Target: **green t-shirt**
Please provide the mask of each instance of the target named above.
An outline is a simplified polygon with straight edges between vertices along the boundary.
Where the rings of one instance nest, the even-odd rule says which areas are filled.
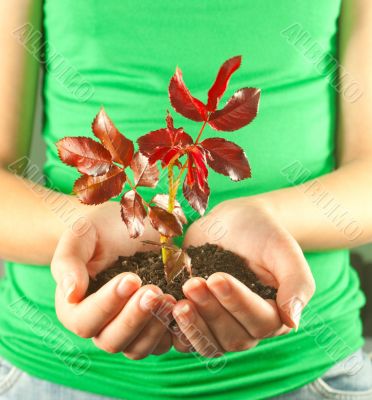
[[[243,55],[243,65],[231,82],[226,99],[238,88],[249,86],[262,88],[262,98],[259,116],[251,125],[237,132],[222,134],[244,148],[252,166],[253,178],[237,183],[211,172],[210,177],[211,195],[210,208],[223,200],[288,187],[334,170],[334,147],[336,104],[335,75],[338,19],[341,1],[261,0],[187,0],[142,0],[78,1],[45,1],[44,14],[46,60],[44,85],[45,113],[44,136],[47,147],[47,159],[44,170],[49,186],[69,194],[77,174],[58,159],[55,142],[64,136],[92,135],[88,127],[102,104],[124,134],[132,139],[164,125],[165,110],[169,105],[166,86],[177,65],[182,68],[187,85],[195,96],[204,99],[221,63],[230,56]],[[90,340],[78,338],[62,327],[55,314],[53,297],[55,286],[49,268],[7,262],[6,277],[0,281],[0,354],[22,369],[37,377],[84,390],[125,399],[176,399],[180,398],[237,399],[262,399],[292,390],[314,380],[337,361],[347,356],[363,344],[359,311],[364,302],[355,271],[350,267],[348,250],[333,250],[305,254],[317,283],[317,292],[305,312],[299,332],[264,340],[253,350],[226,354],[222,361],[204,359],[193,354],[182,354],[172,350],[161,356],[152,356],[140,361],[130,361],[120,354],[110,355],[96,348]],[[195,135],[196,124],[174,114],[176,125]],[[188,216],[192,221],[197,216],[188,209]],[[209,128],[205,137],[216,134]]]

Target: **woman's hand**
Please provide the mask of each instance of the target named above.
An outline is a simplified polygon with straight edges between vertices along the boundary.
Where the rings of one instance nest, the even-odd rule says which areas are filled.
[[[190,278],[182,288],[187,300],[179,301],[173,310],[173,314],[182,332],[181,336],[174,335],[173,340],[175,347],[180,351],[189,351],[190,346],[204,356],[214,357],[224,352],[245,350],[253,347],[263,338],[288,333],[290,329],[298,327],[302,310],[314,293],[315,285],[310,269],[298,244],[286,230],[278,224],[273,215],[262,206],[244,199],[238,199],[223,202],[205,217],[193,223],[187,232],[184,243],[185,247],[192,245],[201,245],[207,242],[217,244],[242,256],[263,283],[277,287],[278,291],[276,301],[264,300],[230,275],[225,273],[215,273],[206,280],[199,278]]]
[[[168,351],[172,344],[171,336],[167,329],[168,318],[176,301],[172,296],[163,294],[160,288],[153,285],[141,286],[141,279],[133,273],[123,273],[117,276],[92,295],[84,298],[89,282],[89,276],[93,276],[108,267],[121,255],[129,255],[144,249],[140,240],[130,239],[120,216],[119,204],[110,202],[89,210],[79,230],[68,229],[63,234],[57,246],[51,265],[53,275],[57,283],[55,302],[57,315],[64,326],[79,336],[92,339],[98,347],[110,353],[122,352],[131,359],[141,359],[150,354],[160,354]],[[157,240],[159,235],[148,225],[146,231],[142,239]],[[87,207],[82,207],[85,213]]]

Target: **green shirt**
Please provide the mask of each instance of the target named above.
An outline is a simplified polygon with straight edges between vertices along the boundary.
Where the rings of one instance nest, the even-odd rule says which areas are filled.
[[[125,135],[132,139],[164,125],[165,110],[169,107],[167,88],[169,80],[177,65],[182,68],[185,80],[194,96],[206,100],[206,94],[221,63],[228,58],[239,54],[243,55],[243,65],[233,78],[225,98],[241,87],[250,86],[262,88],[262,98],[259,116],[251,125],[237,132],[221,134],[244,148],[252,166],[253,178],[237,183],[211,172],[210,179],[211,193],[210,208],[226,199],[256,194],[297,184],[332,171],[335,165],[334,148],[336,97],[334,70],[337,44],[337,25],[341,0],[302,0],[187,0],[136,0],[84,1],[45,1],[46,72],[44,84],[45,112],[44,136],[47,147],[47,159],[44,170],[48,186],[69,194],[77,174],[58,159],[54,142],[65,136],[92,136],[89,125],[102,104]],[[22,369],[37,377],[84,390],[125,399],[175,399],[179,398],[238,399],[261,399],[292,390],[314,380],[335,363],[363,345],[359,311],[364,302],[356,274],[350,266],[348,250],[331,250],[305,254],[317,283],[317,291],[303,315],[302,324],[298,332],[261,341],[257,347],[249,351],[226,354],[222,361],[204,359],[191,354],[182,354],[172,350],[161,356],[152,356],[140,361],[131,361],[119,354],[107,354],[95,347],[90,340],[78,338],[62,327],[56,317],[53,302],[55,285],[48,268],[7,262],[6,277],[0,281],[0,354]],[[173,113],[176,124],[195,136],[197,124]],[[337,219],[323,203],[319,203],[327,217]],[[188,208],[188,216],[192,220],[198,217]],[[209,128],[205,137],[216,134]]]

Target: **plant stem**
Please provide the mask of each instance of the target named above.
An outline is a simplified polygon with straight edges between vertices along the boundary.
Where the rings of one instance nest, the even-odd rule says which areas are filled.
[[[182,176],[187,167],[187,159],[180,169],[178,177],[174,180],[174,173],[173,169],[175,161],[180,157],[177,153],[168,164],[168,181],[169,193],[168,208],[168,212],[172,213],[174,209],[176,197],[181,179]],[[162,247],[162,260],[164,264],[166,263],[168,258],[169,252],[169,248]],[[194,144],[197,145],[206,125],[209,117],[209,114],[207,120],[203,122],[203,124],[196,139]],[[160,237],[160,243],[163,244],[168,242],[168,238],[162,235]]]
[[[178,176],[176,180],[172,183],[176,193],[175,194],[177,193],[178,187],[183,173],[187,167],[187,159],[186,161],[180,169],[179,175]],[[208,120],[207,118],[207,121],[204,121],[202,126],[199,132],[194,144],[198,144],[198,143],[206,125]],[[177,159],[179,156],[177,153],[171,160],[169,164],[170,165],[174,165],[174,163]],[[208,117],[209,119],[209,114]]]
[[[184,165],[181,168],[179,174],[177,178],[174,182],[174,187],[176,188],[176,192],[177,192],[183,172],[186,170],[187,166],[187,160]]]
[[[175,197],[176,193],[174,193],[175,191],[174,182],[173,163],[172,161],[168,166],[168,172],[169,192],[168,212],[173,212],[175,203]]]
[[[175,199],[177,191],[177,187],[175,188],[174,184],[173,161],[171,161],[168,166],[168,182],[169,192],[168,209],[167,207],[168,212],[172,213],[174,209],[175,203]],[[164,264],[167,262],[169,251],[170,250],[162,246],[162,259]],[[168,242],[168,238],[162,235],[160,237],[160,243],[164,244]]]
[[[168,252],[166,248],[164,247],[161,248],[162,258],[163,264],[165,265],[168,259]],[[167,238],[165,236],[161,235],[160,238],[160,243],[162,244],[167,243]]]
[[[199,144],[198,143],[202,134],[207,123],[208,119],[205,121],[204,122],[198,135],[195,141],[195,144]]]

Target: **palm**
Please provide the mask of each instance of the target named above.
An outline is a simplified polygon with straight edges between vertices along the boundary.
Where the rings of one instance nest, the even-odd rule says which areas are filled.
[[[221,246],[226,249],[234,252],[244,258],[249,266],[256,274],[263,283],[277,287],[278,285],[275,273],[276,259],[281,256],[281,253],[296,250],[297,244],[288,234],[275,223],[269,215],[254,209],[244,208],[244,213],[238,203],[226,210],[224,206],[218,207],[207,216],[197,221],[191,225],[185,237],[184,243],[185,247],[192,245],[201,245],[207,242],[214,243]]]
[[[95,276],[96,274],[109,267],[117,260],[119,256],[125,256],[133,254],[137,251],[142,249],[143,242],[129,238],[127,230],[120,216],[119,204],[114,202],[105,204],[98,209],[93,211],[90,215],[89,221],[80,235],[75,235],[76,246],[83,247],[86,256],[85,259],[89,260],[86,265],[90,276]],[[157,240],[158,234],[149,226],[144,235],[146,239]]]

